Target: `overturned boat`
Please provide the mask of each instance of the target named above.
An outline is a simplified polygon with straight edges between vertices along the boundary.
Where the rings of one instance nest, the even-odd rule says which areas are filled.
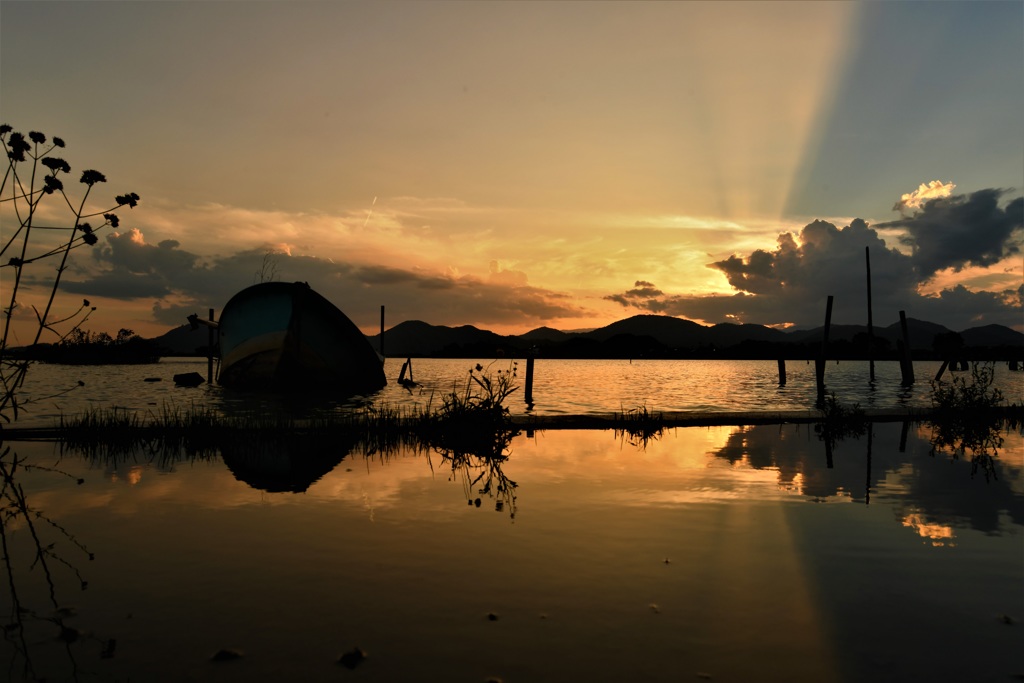
[[[265,391],[328,391],[349,394],[360,394],[375,391],[386,385],[382,360],[353,322],[333,304],[304,283],[267,282],[248,287],[231,298],[222,311],[218,324],[221,365],[218,380],[224,387]]]

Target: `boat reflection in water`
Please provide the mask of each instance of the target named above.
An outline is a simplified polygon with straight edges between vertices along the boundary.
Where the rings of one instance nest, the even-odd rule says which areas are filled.
[[[218,382],[225,387],[261,391],[330,391],[348,394],[368,393],[384,387],[386,382],[381,359],[354,323],[330,302],[304,283],[267,282],[251,286],[232,297],[224,307],[218,324],[221,364]]]
[[[334,469],[349,454],[351,443],[341,439],[326,440],[316,437],[294,438],[265,440],[254,438],[220,446],[220,453],[224,464],[236,479],[247,484],[253,488],[271,493],[302,493]]]
[[[297,436],[291,447],[286,429],[257,445],[243,435],[216,455],[182,451],[174,462],[142,447],[128,454],[62,454],[59,471],[20,465],[10,495],[20,495],[31,513],[5,517],[9,584],[17,587],[19,628],[0,648],[0,669],[20,680],[68,680],[86,670],[98,680],[193,681],[338,680],[350,674],[338,662],[345,652],[366,652],[355,673],[361,680],[652,681],[1001,681],[1019,674],[1021,535],[1024,531],[1024,440],[1018,428],[1004,426],[994,470],[974,469],[969,458],[935,450],[928,425],[873,423],[862,434],[824,443],[811,424],[684,428],[630,434],[596,430],[537,429],[481,450],[401,445],[393,450],[324,433]],[[19,443],[19,463],[53,464],[52,444]],[[229,661],[209,661],[220,652],[240,654]],[[48,561],[54,586],[34,558]],[[49,552],[72,563],[53,563]]]

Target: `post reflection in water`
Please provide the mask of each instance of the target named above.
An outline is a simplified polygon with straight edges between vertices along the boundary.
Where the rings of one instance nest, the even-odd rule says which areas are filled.
[[[1005,427],[991,473],[935,448],[929,425],[874,423],[863,434],[826,438],[809,425],[685,428],[645,433],[542,430],[512,437],[500,454],[442,451],[403,446],[387,452],[354,443],[238,443],[219,458],[166,453],[62,454],[54,444],[18,443],[18,470],[5,469],[3,538],[8,587],[0,595],[6,623],[0,668],[15,680],[334,680],[350,671],[336,663],[344,652],[362,680],[671,681],[702,677],[725,681],[1002,680],[1019,673],[1024,485],[1021,433]],[[70,563],[35,562],[41,547],[64,559],[87,552]],[[227,661],[209,661],[220,651],[239,655]]]

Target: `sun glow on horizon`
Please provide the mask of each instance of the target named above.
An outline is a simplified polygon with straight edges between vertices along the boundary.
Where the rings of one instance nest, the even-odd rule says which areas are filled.
[[[974,258],[955,258],[977,235],[920,225],[912,244],[905,221],[955,191],[1024,186],[1019,160],[1024,139],[1014,114],[1024,102],[1019,77],[1021,7],[1012,3],[421,3],[400,1],[392,5],[232,3],[72,3],[53,14],[31,2],[4,4],[2,122],[67,138],[70,166],[102,168],[110,180],[103,192],[138,191],[143,200],[92,248],[76,250],[62,288],[68,302],[85,295],[99,307],[89,322],[92,330],[165,330],[196,309],[217,308],[253,281],[263,259],[278,260],[277,278],[311,282],[367,332],[375,333],[380,304],[391,317],[520,333],[539,327],[594,328],[639,313],[673,314],[708,325],[726,320],[786,327],[806,324],[817,305],[815,287],[773,287],[804,271],[844,288],[855,258],[799,257],[783,279],[785,253],[765,269],[750,261],[778,255],[780,233],[800,247],[801,229],[819,219],[843,229],[863,218],[892,252],[917,258],[927,235],[950,235],[932,260],[890,258],[891,295],[958,321],[1013,321],[1020,304],[1010,305],[1024,273],[1000,243]],[[88,100],[104,80],[124,75],[123,54],[132,54],[134,98],[116,111],[83,110],[68,118],[65,102]],[[29,322],[37,293],[28,289],[16,322]],[[658,295],[640,296],[629,289],[634,282],[650,282]],[[43,63],[35,58],[44,35],[53,54]],[[360,27],[336,41],[336,26]],[[972,28],[953,41],[951,26]],[[846,250],[854,238],[829,245]]]

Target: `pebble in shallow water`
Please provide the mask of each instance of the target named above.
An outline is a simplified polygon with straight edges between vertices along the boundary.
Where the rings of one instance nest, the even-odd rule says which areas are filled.
[[[349,669],[354,669],[362,663],[367,658],[367,653],[361,648],[357,646],[351,650],[341,655],[337,661],[337,663]]]
[[[236,660],[242,657],[243,653],[239,650],[224,648],[219,650],[213,655],[210,657],[210,661],[218,662],[231,661]]]

